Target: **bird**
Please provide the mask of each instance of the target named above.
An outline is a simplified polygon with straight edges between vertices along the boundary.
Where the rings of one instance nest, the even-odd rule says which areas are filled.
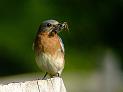
[[[46,73],[45,74],[43,78],[41,79],[44,79],[47,75],[48,74],[51,78],[56,77],[60,77],[62,72],[64,68],[65,62],[64,56],[65,54],[64,45],[61,38],[60,38],[58,34],[61,30],[66,29],[67,29],[67,23],[65,22],[63,23],[59,23],[58,21],[51,19],[50,20],[46,20],[41,23],[38,30],[34,41],[34,45],[35,59],[37,64],[42,71]]]

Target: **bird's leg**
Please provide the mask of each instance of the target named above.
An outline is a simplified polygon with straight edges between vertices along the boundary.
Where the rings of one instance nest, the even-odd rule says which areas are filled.
[[[42,79],[42,80],[46,77],[48,73],[46,72],[43,78]]]
[[[60,76],[58,72],[56,75],[58,78]]]
[[[57,77],[60,77],[61,78],[60,74],[58,73],[57,72]]]

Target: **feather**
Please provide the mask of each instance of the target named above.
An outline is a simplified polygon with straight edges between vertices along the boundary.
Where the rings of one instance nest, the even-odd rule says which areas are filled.
[[[65,52],[64,45],[62,39],[58,36],[60,41],[61,49],[63,52],[64,53]]]

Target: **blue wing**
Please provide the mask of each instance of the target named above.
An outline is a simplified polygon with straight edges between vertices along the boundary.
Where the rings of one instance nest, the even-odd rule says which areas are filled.
[[[64,54],[65,51],[63,42],[61,38],[59,37],[61,48]]]

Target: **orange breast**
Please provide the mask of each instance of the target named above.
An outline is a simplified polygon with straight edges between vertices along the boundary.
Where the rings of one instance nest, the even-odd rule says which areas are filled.
[[[60,42],[59,38],[57,34],[52,34],[54,35],[50,36],[49,33],[45,33],[47,32],[38,34],[35,40],[35,44],[34,42],[35,46],[34,44],[34,49],[37,54],[40,54],[42,52],[47,53],[53,55],[54,55],[57,50],[58,52],[58,49],[61,49]]]

